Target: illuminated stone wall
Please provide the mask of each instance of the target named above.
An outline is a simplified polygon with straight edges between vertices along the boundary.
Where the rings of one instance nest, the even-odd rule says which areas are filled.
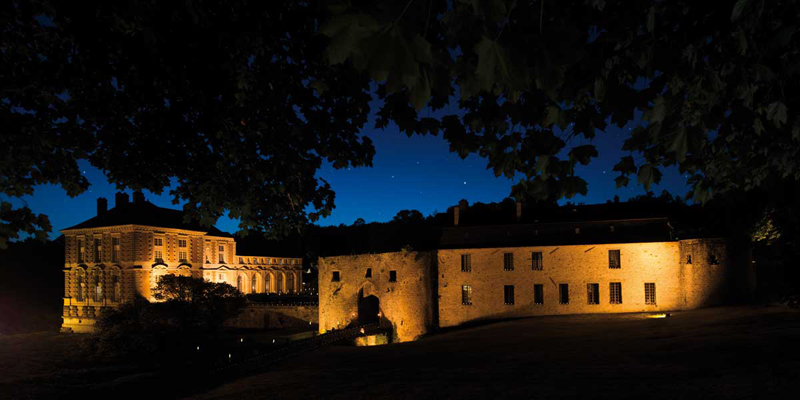
[[[415,339],[433,326],[448,327],[471,321],[540,315],[600,313],[648,312],[689,309],[719,304],[726,300],[728,260],[724,241],[720,239],[698,239],[693,240],[662,242],[444,250],[427,253],[392,253],[320,258],[320,331],[343,327],[357,319],[359,291],[379,296],[381,310],[396,330],[396,340],[405,341]],[[621,284],[621,303],[612,303],[609,289],[612,282]],[[655,304],[646,304],[645,283],[655,283]],[[599,304],[589,304],[588,284],[597,284]],[[609,268],[609,250],[619,250],[620,268]],[[559,284],[568,284],[569,301],[565,305],[560,303]],[[543,286],[542,304],[534,304],[534,287],[537,283]],[[533,252],[542,253],[542,270],[533,269]],[[462,271],[461,256],[467,254],[471,257],[471,271]],[[465,285],[471,288],[471,304],[463,304],[462,289]],[[506,304],[505,285],[514,286],[513,304]],[[388,283],[388,270],[398,269],[398,283]],[[507,271],[504,260],[506,252],[513,255],[513,269]],[[331,282],[334,271],[339,271],[341,282]],[[366,268],[372,268],[373,278],[365,278]],[[426,292],[432,284],[434,296]],[[686,256],[692,253],[691,265]]]
[[[319,258],[319,326],[321,332],[343,328],[357,321],[359,297],[375,296],[379,299],[380,323],[385,326],[391,326],[395,342],[411,341],[428,332],[434,323],[434,285],[432,281],[431,257],[429,252],[397,252],[389,253],[331,257]],[[390,282],[390,271],[396,271],[398,282]],[[339,282],[332,281],[334,272],[339,272]],[[367,268],[371,268],[372,278],[366,277]]]

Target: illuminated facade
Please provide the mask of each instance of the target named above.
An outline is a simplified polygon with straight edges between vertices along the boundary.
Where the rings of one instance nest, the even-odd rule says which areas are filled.
[[[710,238],[679,240],[671,238],[669,221],[665,217],[635,220],[613,220],[573,223],[530,224],[445,228],[436,250],[354,255],[321,258],[319,263],[320,331],[344,327],[351,323],[379,322],[392,328],[394,341],[411,341],[434,329],[454,326],[475,321],[542,315],[647,312],[694,309],[719,304],[725,301],[729,290],[728,253],[725,240]]]
[[[118,306],[139,296],[152,300],[152,291],[160,275],[171,274],[199,277],[215,282],[225,282],[236,287],[243,293],[295,293],[302,289],[302,260],[297,258],[258,256],[237,254],[236,242],[233,237],[214,228],[206,228],[184,223],[182,212],[158,207],[146,201],[141,193],[134,193],[133,202],[129,202],[126,194],[117,194],[115,207],[109,210],[105,199],[98,199],[98,216],[61,232],[65,235],[65,252],[63,316],[62,331],[91,332],[96,319],[105,308]]]

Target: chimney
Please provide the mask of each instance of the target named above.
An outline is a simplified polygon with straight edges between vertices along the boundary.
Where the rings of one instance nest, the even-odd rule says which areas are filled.
[[[619,199],[620,200],[618,195],[615,195],[614,198],[614,202],[615,204],[619,203]]]
[[[123,206],[128,204],[129,200],[128,194],[123,192],[117,192],[115,196],[115,207]]]
[[[145,200],[144,194],[140,191],[137,191],[133,193],[133,204],[138,205],[144,204]]]
[[[521,222],[522,218],[522,205],[521,201],[517,201],[516,204],[516,218],[517,222]]]
[[[108,208],[108,203],[106,198],[100,197],[98,198],[97,199],[97,215],[99,216],[103,215],[107,212]]]
[[[453,207],[454,226],[458,226],[459,222],[460,212],[460,208],[458,205]]]

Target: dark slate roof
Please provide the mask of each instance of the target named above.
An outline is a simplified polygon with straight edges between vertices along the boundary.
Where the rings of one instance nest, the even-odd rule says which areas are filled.
[[[597,221],[584,221],[501,225],[479,226],[462,226],[442,229],[438,247],[443,249],[541,246],[585,244],[655,242],[674,240],[671,226],[667,218],[645,218],[641,219],[624,219]]]
[[[214,227],[206,227],[197,222],[184,223],[184,211],[159,207],[147,201],[137,203],[134,202],[119,204],[102,214],[64,230],[104,227],[131,224],[206,232],[210,236],[232,237],[233,236]]]

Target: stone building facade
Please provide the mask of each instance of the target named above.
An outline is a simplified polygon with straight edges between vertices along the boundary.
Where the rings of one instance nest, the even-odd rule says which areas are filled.
[[[181,211],[158,207],[146,201],[141,193],[134,193],[133,203],[129,201],[126,194],[117,194],[115,207],[108,211],[106,199],[98,199],[98,216],[63,231],[65,240],[64,299],[62,331],[91,332],[95,322],[104,309],[117,306],[140,296],[153,301],[152,291],[161,275],[172,274],[199,277],[215,282],[225,282],[236,287],[243,293],[295,293],[302,290],[302,260],[297,258],[243,255],[237,254],[236,242],[232,236],[213,228],[206,228],[184,223]]]
[[[535,224],[444,229],[438,248],[420,252],[400,252],[329,257],[321,258],[319,263],[320,327],[323,331],[376,320],[365,314],[379,313],[381,324],[391,329],[394,341],[412,341],[434,329],[455,326],[475,321],[542,315],[601,313],[649,312],[691,309],[719,304],[725,301],[729,286],[729,261],[725,240],[706,238],[678,240],[671,238],[669,221],[664,218],[637,220],[611,220],[590,222]],[[364,301],[373,295],[372,306],[366,307]]]

